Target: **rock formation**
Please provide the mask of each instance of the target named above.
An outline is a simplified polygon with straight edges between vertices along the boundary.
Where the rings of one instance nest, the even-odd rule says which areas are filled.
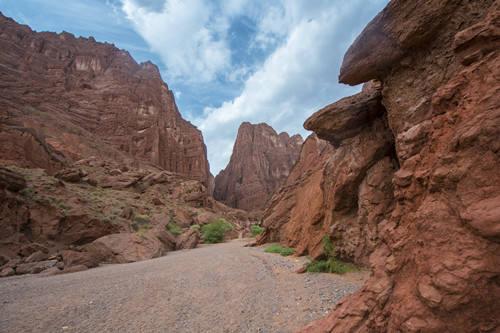
[[[303,141],[301,135],[295,135],[291,137],[285,132],[278,134],[272,127],[263,123],[255,125],[245,122],[240,125],[230,160],[226,168],[219,173],[215,180],[214,198],[223,202],[230,206],[248,211],[260,212],[264,207],[272,192],[285,181],[298,158]]]
[[[372,274],[363,288],[340,302],[327,317],[302,329],[297,332],[497,332],[500,327],[500,244],[500,68],[500,2],[492,0],[478,1],[451,0],[392,1],[372,20],[346,53],[340,75],[340,82],[355,85],[375,79],[380,82],[382,103],[386,111],[389,131],[393,134],[397,164],[389,163],[383,158],[371,165],[378,180],[392,178],[394,208],[387,221],[378,223],[376,230],[379,239],[370,258]],[[305,124],[338,146],[337,151],[348,148],[346,159],[366,159],[366,152],[361,154],[359,148],[367,144],[361,137],[378,122],[383,122],[385,114],[375,119],[370,127],[367,122],[353,122],[347,118],[360,115],[357,108],[351,110],[332,108],[318,112]],[[362,188],[356,170],[339,166],[333,186],[323,188],[323,194],[331,204],[330,215],[335,216],[337,206],[361,210]],[[389,212],[372,210],[376,197],[368,196],[368,214]],[[331,218],[331,236],[343,221]],[[366,184],[371,187],[370,172],[367,168]],[[361,102],[365,95],[350,97]],[[345,139],[343,132],[357,136]],[[357,196],[358,207],[351,205]],[[316,226],[302,226],[302,231]],[[334,120],[344,113],[342,120]],[[346,230],[344,238],[351,236]]]
[[[380,103],[381,93],[377,90],[368,90],[330,105],[319,111],[306,122],[305,127],[316,132],[320,139],[313,135],[306,140],[299,159],[285,185],[277,191],[265,209],[263,225],[265,229],[258,239],[257,243],[278,242],[296,249],[296,254],[308,254],[314,258],[321,257],[323,248],[322,237],[328,234],[336,246],[336,252],[343,259],[365,266],[369,266],[369,257],[379,243],[378,233],[387,221],[394,206],[393,190],[391,180],[397,168],[397,162],[394,152],[394,139],[389,129],[384,106]]]
[[[236,229],[241,230],[253,223],[245,212],[234,209],[229,212],[229,207],[214,200],[199,181],[181,177],[177,174],[165,171],[153,172],[133,169],[117,173],[116,164],[92,159],[79,161],[72,166],[73,172],[61,172],[62,175],[77,174],[83,175],[81,179],[62,180],[48,175],[40,170],[28,169],[0,165],[0,276],[31,273],[58,274],[95,267],[100,262],[115,262],[122,263],[154,258],[175,250],[193,248],[200,242],[199,230],[189,228],[196,224],[203,225],[224,217]],[[175,234],[170,232],[170,228],[175,225],[179,226]]]
[[[201,132],[182,118],[177,109],[172,92],[162,80],[157,67],[149,62],[138,65],[127,52],[105,43],[96,43],[93,39],[77,38],[68,33],[37,33],[0,15],[0,276],[41,272],[46,276],[93,268],[100,262],[129,262],[161,256],[170,251],[195,247],[200,240],[199,231],[188,228],[197,223],[206,224],[223,217],[236,228],[242,229],[254,222],[244,211],[229,208],[211,197],[214,179],[210,173]]]
[[[150,62],[137,64],[127,51],[117,49],[111,44],[95,42],[93,38],[76,38],[70,33],[33,32],[29,27],[20,25],[0,14],[0,159],[5,163],[19,166],[45,168],[51,175],[74,161],[94,155],[129,164],[135,159],[202,181],[211,190],[213,186],[213,178],[210,174],[206,151],[201,132],[182,118],[176,106],[173,94],[162,80],[157,67]]]

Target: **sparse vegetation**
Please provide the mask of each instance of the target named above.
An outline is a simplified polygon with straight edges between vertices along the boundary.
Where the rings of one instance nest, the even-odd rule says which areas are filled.
[[[149,222],[149,217],[147,215],[143,215],[137,214],[134,218],[134,222],[136,222],[140,224],[144,224]]]
[[[341,261],[336,258],[336,254],[335,252],[334,245],[331,241],[327,235],[322,238],[324,246],[323,251],[327,259],[318,261],[314,260],[307,264],[306,272],[325,272],[338,274],[342,274],[349,271],[353,271],[357,269],[352,263],[346,263]]]
[[[291,248],[287,248],[283,247],[278,244],[274,244],[265,250],[264,251],[264,252],[271,253],[279,253],[283,256],[287,256],[292,255],[295,251],[295,249]]]
[[[228,231],[232,230],[232,226],[229,222],[222,218],[218,219],[220,220],[215,221],[203,226],[201,229],[201,231],[204,236],[205,243],[219,243],[223,241],[225,235]]]
[[[171,222],[169,222],[169,224],[167,226],[167,230],[171,233],[175,235],[178,235],[182,233],[182,229],[178,226]]]
[[[198,225],[194,225],[190,226],[191,229],[195,229],[200,230],[201,227]]]
[[[250,231],[253,233],[248,237],[255,237],[259,235],[259,234],[265,229],[261,227],[256,225],[252,225],[254,226],[250,226]]]

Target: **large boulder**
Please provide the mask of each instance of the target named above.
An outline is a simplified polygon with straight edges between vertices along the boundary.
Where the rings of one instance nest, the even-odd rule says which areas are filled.
[[[167,251],[165,247],[159,240],[152,237],[149,237],[144,234],[126,233],[120,234],[113,234],[102,237],[87,245],[86,248],[88,251],[93,253],[98,257],[100,261],[112,263],[126,263],[139,261],[159,257],[167,253]]]
[[[194,229],[189,229],[189,230],[183,233],[177,237],[176,248],[176,250],[180,250],[189,249],[195,248],[199,242],[200,238],[200,235],[198,230]]]
[[[99,266],[99,259],[95,253],[87,252],[79,252],[71,250],[68,250],[61,252],[61,255],[64,263],[65,269],[75,266],[82,265],[86,266],[88,268],[93,268]]]

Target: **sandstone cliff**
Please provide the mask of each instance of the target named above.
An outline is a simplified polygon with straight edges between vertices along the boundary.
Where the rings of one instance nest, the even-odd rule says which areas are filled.
[[[260,212],[264,207],[272,192],[286,180],[299,155],[303,140],[299,134],[291,137],[285,132],[278,134],[272,127],[263,123],[255,125],[245,122],[240,125],[235,143],[233,148],[233,152],[227,167],[216,176],[215,183],[214,198],[221,201],[230,206],[248,211]]]
[[[265,230],[257,240],[259,244],[278,241],[288,246],[296,248],[296,254],[308,254],[314,258],[321,257],[323,248],[322,237],[328,234],[336,246],[336,252],[343,259],[365,266],[369,266],[369,257],[379,243],[378,233],[387,221],[394,206],[393,190],[391,180],[397,166],[394,150],[394,139],[389,129],[384,107],[380,104],[381,94],[379,90],[370,90],[344,99],[321,110],[307,121],[305,125],[307,129],[314,130],[320,138],[329,140],[330,144],[313,136],[307,139],[298,161],[290,178],[283,187],[276,191],[263,214]]]
[[[497,332],[500,326],[498,300],[500,296],[500,172],[500,2],[491,0],[479,1],[452,0],[392,1],[365,29],[345,54],[339,81],[353,85],[377,79],[381,88],[380,100],[386,111],[373,120],[364,93],[351,97],[352,101],[365,101],[363,109],[343,107],[321,110],[306,122],[306,126],[338,147],[336,151],[347,149],[346,159],[364,159],[376,155],[367,151],[361,154],[359,150],[368,143],[362,137],[367,130],[377,134],[374,126],[377,122],[394,136],[396,164],[391,155],[371,164],[375,172],[358,173],[360,168],[341,168],[345,160],[338,160],[337,173],[324,172],[323,177],[335,180],[334,186],[323,188],[324,201],[330,201],[330,219],[323,228],[333,238],[347,239],[352,222],[337,235],[337,225],[343,225],[343,215],[336,217],[338,206],[360,211],[362,198],[369,199],[368,213],[386,214],[394,207],[387,220],[377,224],[377,228],[368,227],[378,240],[370,257],[372,275],[360,291],[340,302],[327,317],[304,328],[299,332]],[[363,194],[363,173],[370,187],[370,174],[378,174],[377,179],[392,179],[392,204],[382,211],[372,210],[379,201]],[[302,230],[318,228],[309,220]],[[369,146],[377,146],[381,141],[375,140]],[[294,238],[299,243],[302,236]],[[319,218],[320,225],[326,219]]]
[[[0,160],[23,167],[42,167],[52,174],[74,161],[93,155],[120,161],[124,164],[131,164],[136,159],[202,181],[207,187],[212,188],[214,178],[210,175],[206,151],[201,132],[182,118],[176,107],[173,94],[162,80],[157,67],[149,62],[137,64],[127,51],[117,49],[113,44],[98,43],[93,39],[77,38],[68,33],[33,32],[29,27],[20,25],[0,14]]]

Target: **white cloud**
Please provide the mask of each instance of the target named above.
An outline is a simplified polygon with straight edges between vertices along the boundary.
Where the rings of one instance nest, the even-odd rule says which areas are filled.
[[[366,4],[362,1],[354,1],[347,5],[340,3],[325,2],[314,6],[309,2],[286,1],[281,8],[270,9],[260,23],[256,39],[263,44],[272,44],[274,38],[282,43],[267,59],[262,68],[249,77],[241,94],[231,101],[227,101],[217,108],[206,108],[200,117],[192,120],[202,131],[207,145],[212,171],[216,174],[225,167],[229,159],[240,122],[249,121],[253,123],[266,122],[278,131],[286,131],[290,134],[300,133],[304,136],[308,134],[302,127],[303,122],[314,112],[322,107],[360,89],[341,86],[336,82],[343,55],[354,38],[373,15],[365,18],[362,25],[349,28],[353,20],[358,19],[359,9]]]
[[[227,165],[238,128],[243,120],[255,123],[266,122],[279,131],[286,131],[290,134],[308,135],[302,127],[303,122],[316,110],[360,89],[338,85],[337,78],[343,56],[352,40],[389,0],[353,0],[349,1],[319,0],[314,1],[300,0],[276,0],[272,1],[242,0],[224,1],[219,4],[205,0],[166,0],[161,8],[157,0],[122,0],[123,9],[138,32],[161,57],[167,68],[164,75],[169,85],[175,84],[176,79],[185,83],[214,82],[218,80],[236,84],[246,79],[239,90],[240,94],[216,107],[206,107],[203,111],[187,110],[189,120],[202,130],[208,151],[212,172],[216,174]],[[249,55],[260,53],[266,56],[264,61],[237,65],[233,63],[229,31],[234,20],[242,15],[248,17],[255,25],[255,33],[251,36],[248,48]],[[189,92],[184,89],[183,99]]]
[[[214,18],[212,14],[214,10],[211,5],[202,0],[171,0],[165,3],[160,11],[154,11],[148,6],[142,6],[133,0],[122,0],[122,8],[138,32],[147,42],[151,47],[152,51],[158,53],[167,67],[167,80],[174,81],[178,78],[188,81],[209,81],[214,79],[218,73],[229,66],[231,53],[225,39],[225,33],[227,29],[227,22],[225,18]]]

